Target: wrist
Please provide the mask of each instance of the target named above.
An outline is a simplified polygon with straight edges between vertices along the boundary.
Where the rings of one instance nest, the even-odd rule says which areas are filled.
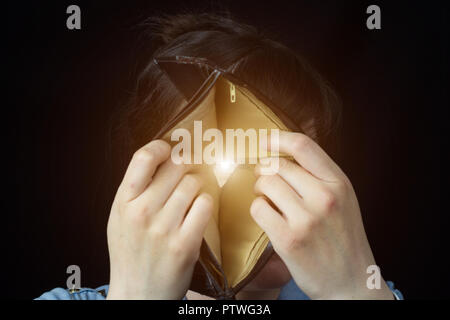
[[[157,299],[145,292],[141,292],[138,290],[131,290],[128,288],[124,286],[119,286],[111,284],[110,284],[106,300],[146,300]]]
[[[376,288],[370,289],[365,284],[359,286],[354,283],[350,283],[350,286],[346,288],[342,288],[335,290],[329,295],[323,296],[319,299],[334,300],[395,300],[395,297],[393,293],[387,285],[385,281],[381,279],[381,284],[380,288]],[[360,280],[356,282],[361,282]]]

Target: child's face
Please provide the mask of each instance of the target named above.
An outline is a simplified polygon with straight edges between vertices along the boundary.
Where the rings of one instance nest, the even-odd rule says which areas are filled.
[[[246,286],[244,290],[264,290],[280,288],[290,281],[291,275],[289,271],[284,263],[278,255],[275,252],[263,268],[251,282]]]

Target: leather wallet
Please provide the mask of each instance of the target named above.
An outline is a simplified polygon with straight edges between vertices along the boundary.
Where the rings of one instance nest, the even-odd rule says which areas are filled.
[[[204,180],[203,191],[208,192],[214,199],[214,213],[205,232],[199,259],[195,267],[190,289],[204,295],[219,299],[235,299],[235,295],[256,276],[274,252],[268,237],[250,215],[250,205],[255,198],[254,189],[256,178],[254,171],[254,164],[245,163],[237,166],[220,181],[213,165],[198,165],[195,170]],[[202,121],[202,129],[216,128],[225,133],[225,129],[265,129],[296,130],[296,127],[285,114],[255,88],[252,88],[233,74],[233,66],[226,70],[222,70],[210,62],[203,59],[180,56],[156,58],[154,61],[166,74],[185,98],[185,105],[161,129],[155,138],[163,139],[174,145],[170,138],[173,131],[179,127],[194,132],[194,121]],[[245,157],[249,156],[247,151]]]

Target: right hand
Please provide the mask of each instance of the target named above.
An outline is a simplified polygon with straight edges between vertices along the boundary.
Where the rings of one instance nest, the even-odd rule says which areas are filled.
[[[175,165],[170,158],[171,149],[168,143],[161,140],[154,140],[135,153],[129,165],[123,180],[118,189],[112,207],[108,223],[107,231],[110,260],[110,285],[107,299],[181,299],[185,294],[190,284],[195,263],[198,259],[204,232],[212,213],[213,207],[212,197],[205,193],[199,195],[202,182],[197,176],[188,172],[188,165]]]

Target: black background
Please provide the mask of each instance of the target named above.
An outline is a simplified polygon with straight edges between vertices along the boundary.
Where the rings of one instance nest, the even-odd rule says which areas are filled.
[[[448,98],[448,14],[443,2],[379,1],[156,1],[39,1],[3,4],[2,18],[6,23],[6,54],[3,59],[6,99],[2,102],[3,126],[4,191],[2,204],[3,232],[2,278],[7,284],[0,292],[6,297],[31,299],[57,286],[65,287],[67,265],[78,264],[82,271],[82,286],[93,287],[108,283],[109,267],[106,237],[106,226],[110,205],[122,171],[108,154],[108,120],[113,110],[126,101],[135,82],[136,75],[150,54],[150,49],[137,25],[150,14],[175,13],[188,9],[197,11],[227,9],[240,20],[277,34],[284,43],[303,54],[335,85],[344,103],[344,116],[339,143],[329,151],[350,178],[357,192],[369,240],[385,279],[394,281],[407,298],[448,298],[449,272],[447,238],[448,193],[443,189],[448,181],[444,154],[448,146],[446,137]],[[82,30],[72,32],[66,28],[66,7],[71,4],[80,5],[82,13]],[[366,28],[366,7],[371,4],[379,4],[382,14],[382,30],[371,31]]]

